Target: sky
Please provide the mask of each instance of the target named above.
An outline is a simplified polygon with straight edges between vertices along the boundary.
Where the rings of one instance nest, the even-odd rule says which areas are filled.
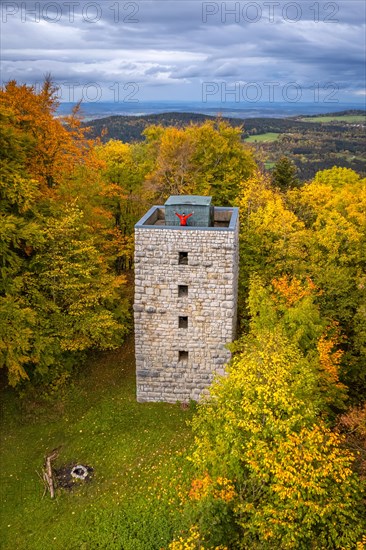
[[[333,107],[340,102],[365,104],[365,0],[311,1],[304,0],[286,1],[204,2],[197,0],[98,1],[61,1],[15,2],[1,0],[1,79],[3,84],[13,79],[21,83],[38,86],[49,72],[58,86],[60,101],[107,101],[130,104],[147,101],[165,101],[228,102],[252,104],[259,102],[304,102],[323,103]]]

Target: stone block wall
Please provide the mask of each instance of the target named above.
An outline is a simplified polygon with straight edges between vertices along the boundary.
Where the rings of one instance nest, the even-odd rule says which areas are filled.
[[[237,209],[229,209],[235,214],[228,228],[194,228],[145,225],[139,221],[135,229],[135,302],[134,306],[135,324],[137,395],[137,401],[187,402],[191,399],[199,400],[201,393],[211,382],[216,372],[223,375],[225,363],[230,359],[230,353],[224,346],[235,338],[237,303],[238,257],[238,224]]]

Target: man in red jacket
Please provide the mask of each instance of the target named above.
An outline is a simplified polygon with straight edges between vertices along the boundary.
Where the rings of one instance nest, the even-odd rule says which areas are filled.
[[[185,215],[184,211],[183,214],[181,215],[176,212],[175,211],[175,215],[180,218],[180,226],[187,226],[187,219],[193,215],[195,213],[193,212],[187,215]]]

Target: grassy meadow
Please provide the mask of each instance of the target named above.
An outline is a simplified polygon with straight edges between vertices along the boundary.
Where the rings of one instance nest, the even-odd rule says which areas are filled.
[[[182,410],[181,406],[162,403],[138,404],[135,398],[135,386],[133,340],[129,339],[121,350],[99,354],[91,360],[60,399],[23,399],[21,407],[14,392],[4,389],[2,397],[1,496],[3,507],[1,518],[1,550],[25,550],[117,548],[127,550],[150,550],[161,548],[171,540],[175,518],[172,504],[175,494],[174,487],[180,484],[183,470],[188,462],[182,457],[191,437],[187,421],[191,415],[191,410]],[[43,495],[44,487],[40,477],[44,456],[53,449],[61,446],[60,453],[54,463],[55,467],[76,462],[94,467],[94,476],[91,482],[80,485],[70,491],[58,489],[55,500],[51,500],[49,494]]]
[[[249,137],[245,139],[245,142],[250,142],[248,143],[255,142],[272,142],[277,140],[282,135],[279,133],[271,132],[267,132],[267,133],[249,136]]]
[[[321,122],[326,123],[331,122],[335,122],[340,121],[338,122],[355,123],[366,123],[366,115],[338,115],[340,116],[335,115],[323,116],[319,116],[302,118],[301,121],[306,122]]]

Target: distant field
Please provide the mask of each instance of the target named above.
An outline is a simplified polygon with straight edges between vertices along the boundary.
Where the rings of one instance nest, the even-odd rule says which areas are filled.
[[[275,141],[279,138],[281,134],[279,133],[269,132],[267,133],[250,136],[244,140],[247,142],[271,142]]]
[[[354,123],[355,122],[366,122],[366,116],[364,115],[346,115],[336,116],[329,115],[331,116],[326,116],[308,117],[300,119],[303,122],[331,122],[335,121],[346,122]]]

